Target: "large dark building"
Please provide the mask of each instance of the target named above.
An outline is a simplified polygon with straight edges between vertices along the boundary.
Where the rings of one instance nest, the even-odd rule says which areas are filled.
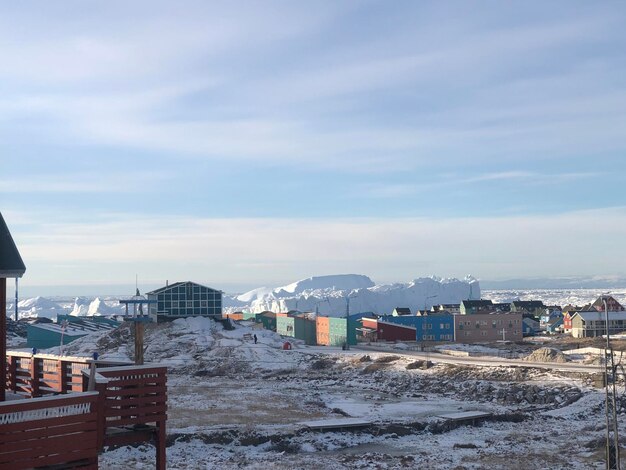
[[[154,318],[158,321],[166,321],[189,316],[205,316],[217,318],[221,318],[222,314],[222,292],[214,289],[197,284],[192,281],[174,283],[147,293],[148,300],[155,300],[156,304],[151,304],[149,308],[150,316]]]

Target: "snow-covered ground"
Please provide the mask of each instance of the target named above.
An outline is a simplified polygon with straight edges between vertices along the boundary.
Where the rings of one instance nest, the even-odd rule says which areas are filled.
[[[224,330],[221,325],[205,318],[188,318],[146,328],[146,360],[168,365],[168,469],[326,469],[467,468],[579,469],[602,468],[603,391],[591,388],[591,378],[578,374],[563,374],[527,368],[438,365],[424,370],[422,362],[398,350],[379,353],[323,347],[309,347],[295,340],[293,351],[282,350],[282,337],[245,321],[233,331]],[[115,331],[77,340],[66,348],[69,355],[89,355],[96,349],[104,357],[130,359],[133,349],[129,328],[123,326]],[[137,447],[123,447],[101,454],[101,468],[154,469],[154,449],[148,445]],[[304,421],[353,417],[373,422],[369,428],[350,432],[311,432],[304,427]],[[460,411],[485,411],[494,415],[477,427],[448,424],[438,415]],[[251,338],[257,334],[257,345]]]

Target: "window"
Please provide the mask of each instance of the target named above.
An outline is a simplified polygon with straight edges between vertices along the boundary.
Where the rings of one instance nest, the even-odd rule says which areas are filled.
[[[482,331],[481,334],[483,336],[487,336],[487,331]]]

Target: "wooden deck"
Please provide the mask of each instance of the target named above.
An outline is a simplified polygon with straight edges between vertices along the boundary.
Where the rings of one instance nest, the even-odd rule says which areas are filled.
[[[156,470],[166,470],[165,446],[167,410],[167,367],[147,365],[139,366],[76,358],[48,356],[44,357],[21,353],[9,353],[7,360],[7,374],[6,389],[27,399],[15,400],[0,403],[0,470],[18,469],[54,465],[60,465],[65,468],[98,468],[97,453],[109,446],[148,442],[154,442],[156,449]]]
[[[56,397],[21,400],[0,403],[0,470],[17,470],[56,465],[62,465],[66,468],[98,469],[98,414],[97,407],[99,396],[98,392],[89,392],[64,395]]]

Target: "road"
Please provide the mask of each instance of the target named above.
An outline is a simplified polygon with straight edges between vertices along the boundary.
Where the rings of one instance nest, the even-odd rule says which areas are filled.
[[[441,363],[457,365],[490,366],[495,366],[539,368],[550,370],[567,371],[571,372],[590,373],[590,374],[604,372],[604,367],[597,365],[588,365],[576,363],[555,363],[533,362],[524,361],[517,359],[510,359],[484,356],[480,357],[459,357],[433,352],[422,352],[406,350],[396,350],[388,348],[376,346],[359,345],[350,347],[354,350],[378,352],[415,357],[424,360],[429,360],[434,363]]]

